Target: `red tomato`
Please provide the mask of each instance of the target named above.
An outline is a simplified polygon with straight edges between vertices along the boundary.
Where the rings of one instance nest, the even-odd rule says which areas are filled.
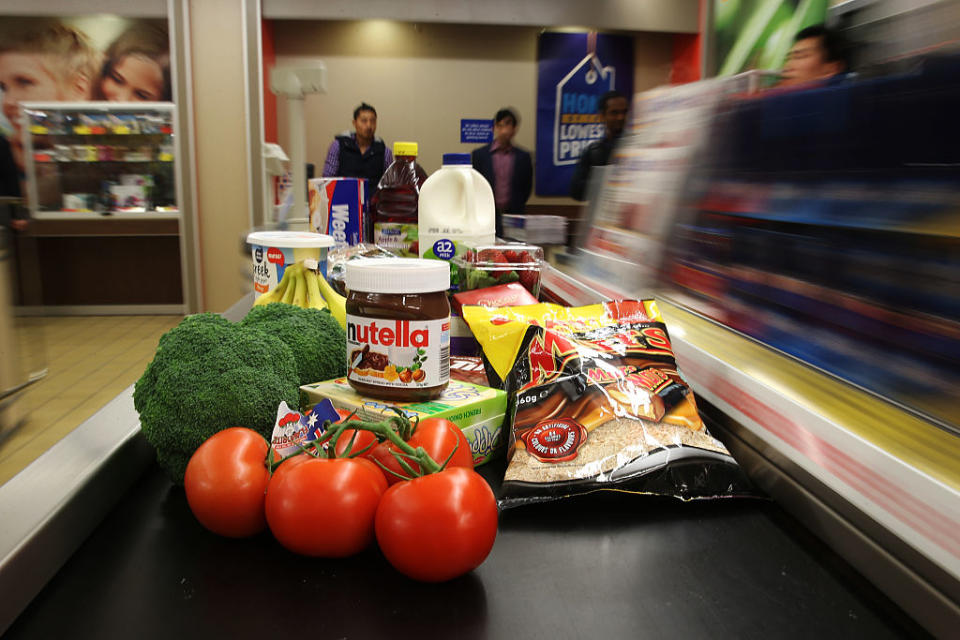
[[[473,469],[473,457],[469,442],[459,427],[451,421],[437,418],[428,418],[419,423],[414,433],[407,442],[414,448],[422,447],[439,464],[443,464],[456,446],[456,451],[448,464],[447,468],[460,467]],[[393,444],[385,441],[373,448],[368,457],[379,462],[388,469],[405,476],[410,476],[400,465],[391,452],[397,450]],[[382,471],[390,485],[402,480],[387,471]],[[416,473],[421,469],[416,461],[406,460]]]
[[[344,409],[334,408],[340,419],[338,422],[341,422],[352,415],[352,412]]]
[[[255,431],[241,427],[233,427],[218,432],[205,441],[194,453],[187,465],[184,481],[186,496],[190,507],[195,516],[204,527],[217,534],[230,537],[247,537],[262,531],[266,525],[264,513],[264,495],[271,476],[265,463],[269,448],[267,441]]]
[[[403,469],[392,453],[398,449],[388,441],[384,441],[377,445],[372,449],[367,457],[371,460],[375,461],[392,471],[403,476],[409,476],[408,472]],[[389,485],[402,481],[401,479],[392,473],[382,470],[378,465],[378,469]],[[409,461],[414,470],[418,468],[416,464]]]
[[[372,432],[364,430],[345,429],[338,439],[336,445],[335,450],[338,457],[343,456],[352,438],[355,438],[351,447],[351,452],[354,453],[361,451],[369,445],[375,445],[377,438]],[[372,453],[373,446],[361,455],[361,457],[367,457]]]
[[[473,471],[457,467],[396,484],[385,492],[376,513],[376,537],[383,554],[394,568],[411,578],[429,582],[446,581],[473,570],[485,560],[493,546],[497,530],[498,511],[494,494],[482,476]]]
[[[270,481],[266,495],[266,519],[273,534],[286,549],[300,554],[319,557],[345,557],[363,550],[372,541],[374,516],[383,491],[383,481],[368,462],[351,459],[312,458],[297,463],[283,472],[284,463]]]
[[[420,422],[408,443],[415,448],[422,446],[426,451],[438,464],[443,464],[456,447],[456,450],[446,468],[459,467],[473,469],[473,456],[469,442],[461,429],[454,423],[445,419],[429,418]]]

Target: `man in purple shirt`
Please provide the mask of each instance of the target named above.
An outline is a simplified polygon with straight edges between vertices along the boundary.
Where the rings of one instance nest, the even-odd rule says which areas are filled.
[[[472,166],[485,177],[493,189],[496,208],[496,234],[502,237],[502,213],[524,214],[526,202],[531,194],[533,170],[530,152],[511,144],[518,127],[517,115],[509,109],[505,108],[498,111],[494,119],[494,139],[492,143],[474,150],[472,154]]]
[[[354,132],[345,132],[337,136],[329,148],[322,175],[326,177],[347,177],[366,178],[368,195],[375,190],[385,170],[393,161],[392,151],[387,147],[382,139],[375,137],[377,122],[377,113],[373,106],[363,103],[354,110],[353,119]]]

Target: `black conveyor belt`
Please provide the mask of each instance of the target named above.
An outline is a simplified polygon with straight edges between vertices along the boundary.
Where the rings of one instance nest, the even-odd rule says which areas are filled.
[[[924,635],[922,631],[893,604],[774,503],[762,500],[728,500],[688,503],[668,499],[611,494],[511,510],[502,514],[499,535],[491,557],[474,573],[443,585],[418,584],[395,573],[375,548],[348,560],[330,561],[298,557],[285,551],[267,533],[245,541],[221,539],[203,530],[190,513],[182,490],[173,487],[158,468],[151,467],[9,629],[4,638],[324,638],[710,638],[886,638]],[[495,487],[502,476],[502,461],[480,468]]]

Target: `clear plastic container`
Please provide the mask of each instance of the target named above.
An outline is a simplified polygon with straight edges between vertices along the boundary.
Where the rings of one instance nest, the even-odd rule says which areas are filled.
[[[393,147],[394,161],[385,171],[371,199],[370,208],[372,227],[372,235],[374,243],[401,257],[419,257],[419,239],[418,226],[420,190],[427,178],[426,172],[416,161],[419,146],[414,142],[396,142]]]
[[[520,243],[470,245],[462,256],[454,259],[460,291],[480,289],[517,281],[535,297],[539,297],[543,259],[543,250],[539,246]]]

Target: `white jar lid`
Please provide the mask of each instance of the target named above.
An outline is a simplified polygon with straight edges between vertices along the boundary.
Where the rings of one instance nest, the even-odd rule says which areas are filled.
[[[346,262],[345,284],[348,290],[372,293],[402,294],[427,293],[448,290],[450,285],[450,270],[449,263],[445,261],[410,258],[362,258]]]
[[[247,237],[247,242],[252,245],[282,248],[318,248],[331,247],[335,244],[333,237],[329,235],[308,232],[288,231],[262,231],[250,233]]]

